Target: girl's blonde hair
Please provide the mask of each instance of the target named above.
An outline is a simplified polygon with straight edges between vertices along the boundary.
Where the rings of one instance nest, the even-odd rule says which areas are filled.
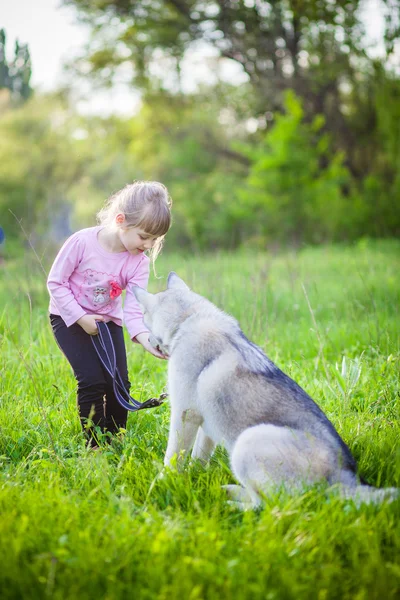
[[[124,214],[127,226],[140,228],[151,236],[157,236],[157,240],[150,252],[150,257],[154,267],[154,263],[161,250],[165,236],[171,225],[171,210],[172,202],[167,189],[163,184],[155,181],[136,181],[126,186],[111,196],[97,215],[98,224],[113,226],[116,215],[120,213]]]

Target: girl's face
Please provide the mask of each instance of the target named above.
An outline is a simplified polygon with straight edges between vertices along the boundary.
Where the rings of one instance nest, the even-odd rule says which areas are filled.
[[[118,234],[120,242],[127,251],[134,255],[136,255],[152,248],[157,240],[157,236],[153,236],[147,233],[143,230],[137,227],[120,226],[118,229]]]

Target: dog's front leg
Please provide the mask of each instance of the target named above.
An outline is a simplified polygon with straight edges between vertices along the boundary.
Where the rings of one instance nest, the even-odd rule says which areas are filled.
[[[193,409],[187,409],[183,410],[172,410],[168,443],[164,461],[164,466],[171,466],[171,459],[176,455],[180,457],[182,452],[184,456],[192,447],[198,430],[198,429],[202,422],[202,417]]]
[[[214,441],[210,437],[206,435],[202,427],[199,427],[198,430],[194,446],[192,452],[192,459],[198,459],[205,463],[209,460],[214,450],[216,445]]]

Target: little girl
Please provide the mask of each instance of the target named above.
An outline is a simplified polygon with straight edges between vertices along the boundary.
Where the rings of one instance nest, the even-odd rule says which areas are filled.
[[[122,326],[123,320],[133,341],[140,343],[148,352],[161,359],[166,358],[149,344],[149,333],[143,322],[143,316],[131,288],[135,284],[146,289],[148,282],[150,261],[144,252],[149,250],[153,264],[161,249],[164,237],[171,224],[171,201],[165,186],[157,182],[137,181],[114,194],[98,214],[99,226],[81,230],[71,236],[63,245],[55,260],[48,277],[47,285],[50,295],[50,321],[56,340],[72,367],[77,381],[77,400],[81,423],[92,447],[97,445],[93,431],[88,425],[88,418],[103,431],[114,433],[126,427],[127,410],[119,404],[114,394],[111,378],[103,368],[89,336],[97,335],[96,321],[106,321],[114,343],[118,368],[126,388],[130,388]],[[122,307],[121,292],[126,289],[126,297]]]

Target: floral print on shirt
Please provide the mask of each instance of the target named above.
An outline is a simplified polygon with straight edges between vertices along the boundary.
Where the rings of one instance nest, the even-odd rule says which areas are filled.
[[[101,310],[102,312],[112,304],[122,293],[123,289],[117,276],[88,269],[83,273],[84,279],[81,291],[89,302],[93,305],[93,308],[97,311]]]

